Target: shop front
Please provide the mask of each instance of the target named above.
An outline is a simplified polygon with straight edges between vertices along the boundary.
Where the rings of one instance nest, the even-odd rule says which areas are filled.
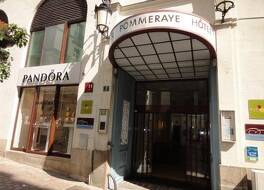
[[[154,11],[131,16],[118,23],[111,32],[111,44],[109,55],[111,62],[117,69],[116,94],[114,106],[111,171],[117,182],[127,178],[149,180],[164,183],[192,185],[199,186],[203,189],[210,189],[216,179],[214,173],[217,166],[211,161],[210,154],[214,154],[211,145],[219,140],[212,135],[215,129],[210,127],[210,123],[214,122],[212,116],[218,115],[214,107],[217,103],[217,98],[212,94],[216,92],[215,83],[215,76],[213,63],[216,58],[215,47],[215,33],[210,24],[204,19],[198,16],[175,11]]]
[[[77,102],[77,97],[79,80],[80,64],[57,64],[59,65],[33,67],[25,68],[20,71],[18,78],[18,89],[20,92],[20,101],[17,112],[17,116],[12,141],[12,150],[21,150],[26,152],[30,152],[47,155],[59,155],[69,157],[73,138],[73,131],[74,127]]]

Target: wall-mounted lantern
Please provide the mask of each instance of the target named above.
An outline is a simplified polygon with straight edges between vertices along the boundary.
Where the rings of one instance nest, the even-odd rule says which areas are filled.
[[[104,37],[108,37],[109,25],[112,12],[110,4],[111,4],[111,1],[109,0],[102,0],[102,2],[99,6],[95,6],[95,11],[97,22],[97,29]]]
[[[229,0],[219,0],[221,1],[217,1],[216,7],[216,11],[218,11],[222,13],[222,18],[221,23],[224,23],[225,19],[225,16],[229,10],[235,7],[234,2]]]

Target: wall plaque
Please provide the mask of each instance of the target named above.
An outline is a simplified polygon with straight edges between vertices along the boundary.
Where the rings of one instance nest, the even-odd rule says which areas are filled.
[[[264,119],[264,100],[262,99],[250,99],[252,100],[248,100],[248,104],[249,116],[250,119]]]

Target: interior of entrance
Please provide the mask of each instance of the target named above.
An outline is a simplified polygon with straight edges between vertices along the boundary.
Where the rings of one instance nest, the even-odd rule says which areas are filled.
[[[133,152],[132,165],[134,176],[136,176],[166,180],[209,186],[210,182],[209,138],[208,115],[208,87],[207,80],[181,80],[179,81],[145,82],[138,82],[136,88],[136,108],[134,125]]]

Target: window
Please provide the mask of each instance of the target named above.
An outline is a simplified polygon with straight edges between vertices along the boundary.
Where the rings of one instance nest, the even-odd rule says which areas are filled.
[[[42,51],[42,48],[44,36],[44,31],[39,31],[37,32],[33,32],[31,38],[30,48],[29,50],[27,66],[38,66],[40,64],[40,60]]]
[[[12,145],[13,149],[52,155],[70,155],[73,136],[77,98],[78,86],[45,86],[41,87],[24,88],[22,94],[20,101],[20,105],[18,110],[17,119]]]
[[[14,148],[21,149],[25,150],[27,146],[27,141],[29,133],[30,124],[31,120],[31,114],[33,107],[33,102],[35,95],[35,88],[25,88],[22,95],[21,100],[18,111],[17,115],[15,132],[14,135],[13,139],[13,143],[12,143]]]
[[[83,39],[85,28],[85,22],[80,23],[72,24],[69,29],[68,43],[66,57],[65,63],[75,62],[80,62],[81,60],[83,45]]]
[[[53,146],[52,148],[52,152],[56,154],[57,153],[70,154],[71,147],[71,143],[73,138],[73,131],[75,118],[75,114],[77,101],[77,96],[78,88],[76,85],[75,87],[71,86],[60,87],[59,97],[59,101],[57,109],[55,116],[56,120],[56,128]]]
[[[33,32],[32,33],[29,52],[27,62],[27,67],[35,66],[57,64],[67,62],[67,63],[76,62],[80,62],[81,60],[83,46],[85,26],[85,21],[80,23],[75,23],[70,25],[66,24],[61,24],[53,26],[46,27],[44,30]]]

